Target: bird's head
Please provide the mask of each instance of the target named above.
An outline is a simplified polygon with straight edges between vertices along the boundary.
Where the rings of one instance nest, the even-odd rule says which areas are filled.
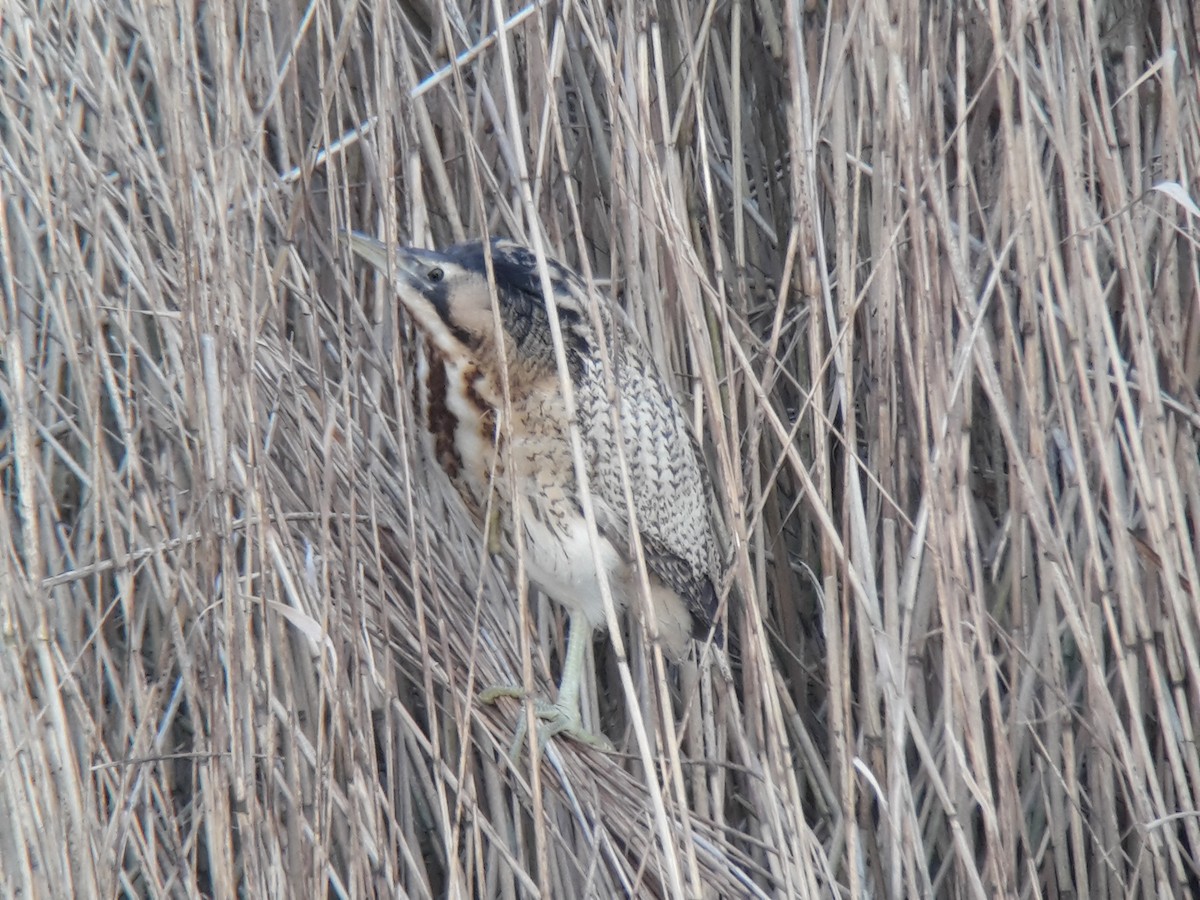
[[[483,365],[499,359],[497,340],[502,336],[510,376],[538,378],[557,373],[549,320],[536,258],[532,251],[511,241],[495,240],[490,243],[494,289],[488,275],[484,243],[476,241],[437,251],[399,247],[390,251],[386,244],[360,233],[350,233],[350,248],[382,274],[390,274],[399,301],[439,351],[452,357],[466,356]],[[547,261],[569,369],[573,369],[588,348],[591,330],[584,302],[585,288],[577,275],[556,261]],[[499,334],[492,299],[499,314]]]

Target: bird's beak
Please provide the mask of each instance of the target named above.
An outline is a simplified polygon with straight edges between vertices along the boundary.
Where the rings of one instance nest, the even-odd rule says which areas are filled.
[[[345,232],[351,250],[379,271],[386,273],[389,268],[389,257],[387,245],[379,240],[359,232]]]
[[[402,282],[409,279],[416,290],[424,292],[424,274],[430,266],[446,265],[447,257],[436,251],[407,247],[399,247],[392,249],[390,255],[388,244],[360,232],[345,232],[351,250],[382,274],[389,274]]]

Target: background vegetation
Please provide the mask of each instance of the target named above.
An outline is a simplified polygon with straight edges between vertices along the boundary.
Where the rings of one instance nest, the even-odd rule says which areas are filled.
[[[1200,564],[1200,209],[1200,78],[1194,12],[1179,2],[839,2],[555,0],[526,8],[509,2],[111,3],[14,0],[0,17],[0,635],[0,892],[10,896],[1168,897],[1200,887]],[[345,226],[431,247],[486,233],[542,238],[629,310],[704,434],[731,534],[729,630],[739,645],[731,682],[709,667],[663,671],[628,626],[625,657],[598,641],[588,706],[621,755],[553,742],[541,767],[505,758],[521,704],[478,705],[479,686],[524,676],[550,691],[564,640],[561,615],[494,560],[414,450],[407,326],[384,286],[347,255]]]

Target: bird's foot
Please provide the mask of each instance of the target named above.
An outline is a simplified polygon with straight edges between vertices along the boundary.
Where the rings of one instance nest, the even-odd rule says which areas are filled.
[[[615,752],[615,748],[609,740],[602,735],[585,729],[577,706],[560,702],[553,703],[539,698],[534,704],[534,713],[540,721],[537,731],[537,751],[540,756],[550,738],[562,735],[604,752]],[[480,693],[479,700],[490,705],[502,698],[523,699],[527,694],[522,688],[515,686],[493,686]],[[514,762],[518,759],[525,742],[527,723],[526,717],[521,715],[509,756]]]

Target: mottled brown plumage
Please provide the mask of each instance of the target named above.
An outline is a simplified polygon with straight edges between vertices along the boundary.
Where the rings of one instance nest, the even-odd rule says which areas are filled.
[[[491,504],[498,512],[492,523],[505,553],[515,554],[512,507],[517,505],[529,580],[572,613],[571,636],[557,705],[540,711],[552,730],[600,743],[580,727],[578,704],[579,670],[588,636],[605,622],[598,575],[583,516],[552,336],[536,258],[530,250],[508,241],[492,241],[490,248],[494,285],[489,281],[484,244],[478,241],[437,252],[407,248],[392,251],[373,239],[357,234],[351,236],[353,250],[391,277],[398,298],[424,337],[417,356],[416,406],[428,438],[428,449],[476,518]],[[562,264],[547,260],[561,330],[600,542],[599,553],[617,607],[644,611],[618,446],[624,453],[636,522],[650,579],[649,598],[662,645],[675,658],[685,654],[689,637],[706,635],[715,616],[718,561],[710,488],[699,450],[680,406],[621,312],[600,296],[592,307],[585,282]],[[503,375],[507,376],[511,421],[506,421]],[[614,423],[610,382],[615,388],[618,424]],[[601,363],[605,354],[611,366],[611,383]],[[502,327],[497,335],[492,299]]]

